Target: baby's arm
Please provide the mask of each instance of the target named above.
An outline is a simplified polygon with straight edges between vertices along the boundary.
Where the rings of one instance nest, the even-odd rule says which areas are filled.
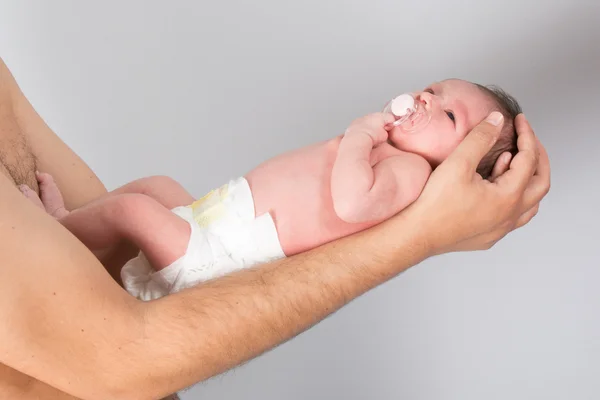
[[[431,168],[428,162],[417,154],[395,151],[381,154],[378,161],[372,155],[373,149],[387,141],[388,133],[384,126],[393,121],[393,117],[382,114],[371,114],[352,123],[341,141],[332,173],[331,187],[334,209],[341,219],[349,223],[365,223],[385,220],[409,205],[418,197],[431,172]]]

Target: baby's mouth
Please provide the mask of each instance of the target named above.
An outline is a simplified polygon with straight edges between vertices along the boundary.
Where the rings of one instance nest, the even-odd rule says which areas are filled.
[[[415,107],[414,111],[410,113],[407,117],[405,121],[399,124],[404,130],[414,130],[418,128],[427,118],[428,114],[423,103],[417,100],[415,103]]]
[[[424,102],[419,99],[414,99],[414,102],[404,110],[395,110],[398,114],[402,111],[404,115],[398,115],[394,114],[396,120],[392,125],[399,128],[406,133],[413,133],[422,129],[429,123],[431,116]],[[387,107],[386,110],[391,111],[394,107]]]

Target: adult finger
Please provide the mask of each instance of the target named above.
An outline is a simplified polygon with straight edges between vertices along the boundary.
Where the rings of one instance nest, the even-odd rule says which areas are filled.
[[[522,202],[524,209],[528,209],[539,203],[548,193],[550,189],[551,183],[550,164],[548,155],[544,147],[539,143],[540,156],[538,166],[535,173],[528,186],[524,194]]]
[[[494,181],[509,169],[511,158],[512,160],[512,155],[510,152],[506,152],[502,154],[498,158],[494,166],[490,179],[492,182]]]
[[[482,159],[490,150],[498,139],[503,123],[504,118],[501,113],[494,111],[487,118],[474,128],[451,154],[445,162],[462,164],[474,172]]]
[[[539,210],[539,203],[521,215],[517,221],[515,229],[521,228],[522,227],[531,221],[537,214]]]
[[[550,168],[549,157],[547,152],[545,148],[536,136],[536,140],[538,152],[538,156],[539,160],[535,175],[546,176],[550,182]]]
[[[524,192],[538,166],[539,158],[539,153],[536,139],[532,129],[525,119],[523,117],[515,119],[518,137],[517,142],[518,152],[513,159],[507,172],[496,181],[508,188],[509,190],[514,191]]]

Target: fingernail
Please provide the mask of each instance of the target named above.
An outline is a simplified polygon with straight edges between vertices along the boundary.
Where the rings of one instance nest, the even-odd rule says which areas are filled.
[[[486,120],[489,123],[495,126],[499,126],[502,122],[504,117],[503,116],[500,112],[496,111],[495,111],[491,113]]]
[[[501,124],[504,117],[501,112],[495,111],[489,115],[486,120],[486,121],[495,126],[497,126]]]

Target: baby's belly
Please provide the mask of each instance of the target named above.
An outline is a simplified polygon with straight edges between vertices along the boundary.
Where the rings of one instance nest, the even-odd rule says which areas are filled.
[[[246,175],[253,195],[256,215],[258,216],[268,212],[273,217],[282,249],[287,256],[308,250],[341,237],[346,236],[373,225],[348,224],[338,218],[333,208],[331,193],[331,174],[338,150],[341,136],[331,140],[323,142],[281,155],[260,165]]]
[[[309,250],[326,243],[370,227],[374,224],[349,224],[341,220],[334,211],[332,202],[329,177],[320,179],[293,179],[277,182],[272,181],[268,187],[261,187],[249,179],[254,197],[256,216],[269,213],[274,220],[279,240],[284,253],[288,256]]]
[[[343,237],[365,229],[374,224],[349,224],[339,219],[331,207],[320,208],[307,206],[305,203],[288,203],[292,209],[287,212],[280,213],[280,217],[276,219],[276,225],[281,245],[285,254],[289,256],[309,250]]]

